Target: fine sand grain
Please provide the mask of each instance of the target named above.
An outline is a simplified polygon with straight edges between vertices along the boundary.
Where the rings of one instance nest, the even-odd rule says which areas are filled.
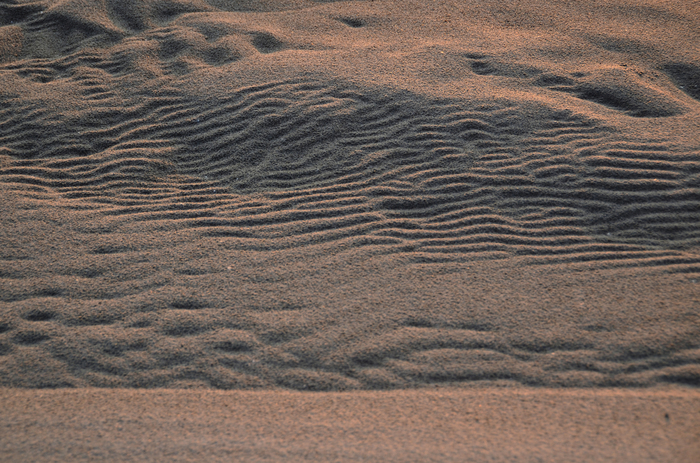
[[[700,383],[700,6],[696,1],[436,0],[323,1],[319,0],[15,0],[0,2],[0,384],[5,402],[42,393],[35,388],[119,388],[118,401],[142,388],[203,389],[182,397],[209,397],[223,389],[258,389],[262,400],[287,400],[294,391],[322,391],[347,397],[407,397],[438,385],[462,390],[489,387],[529,391],[509,398],[524,405],[540,386],[543,395],[565,393],[566,388],[612,388],[638,405],[647,387],[694,398]],[[59,389],[52,400],[65,406],[71,392]],[[300,395],[311,403],[329,396]]]
[[[319,2],[155,1],[65,1],[13,2],[0,7],[4,62],[0,68],[0,177],[2,240],[0,267],[0,385],[14,387],[149,387],[282,388],[324,390],[403,388],[438,382],[506,381],[545,386],[646,386],[665,382],[697,385],[700,380],[700,49],[700,11],[692,1],[675,8],[655,2],[409,2]]]
[[[514,462],[696,462],[700,453],[700,395],[697,390],[671,390],[483,389],[468,390],[435,388],[419,390],[321,393],[283,392],[139,390],[109,389],[50,390],[0,389],[0,400],[9,405],[0,410],[0,450],[6,461],[77,462],[128,462],[137,461],[160,462],[302,461],[317,462]]]

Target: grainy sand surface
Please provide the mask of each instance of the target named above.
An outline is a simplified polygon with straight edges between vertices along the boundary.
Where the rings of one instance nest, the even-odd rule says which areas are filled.
[[[590,397],[625,397],[624,414],[660,393],[674,410],[696,407],[700,375],[700,4],[693,1],[540,1],[98,0],[0,1],[0,382],[3,403],[20,414],[15,400],[47,400],[60,409],[85,392],[85,420],[103,400],[178,396],[190,405],[198,397],[282,404],[296,396],[314,407],[338,393],[341,401],[387,399],[428,404],[434,387],[449,387],[449,400],[493,400],[501,394],[524,407],[541,394],[570,411],[568,392],[582,408]],[[693,428],[648,415],[644,430],[662,433],[660,425]],[[53,421],[27,441],[50,445],[40,436],[64,432]],[[621,435],[626,447],[643,453],[630,424]],[[281,439],[270,445],[283,453],[252,453],[253,460],[288,456]],[[646,453],[649,460],[684,461],[688,454]],[[381,457],[381,439],[372,436],[375,453],[354,453],[353,459]],[[1,442],[19,462],[24,446]],[[556,453],[527,453],[522,454],[557,460]],[[523,410],[513,420],[527,420]]]
[[[306,461],[495,462],[695,462],[700,454],[700,393],[696,390],[522,389],[471,389],[433,388],[418,390],[303,393],[294,391],[187,391],[167,389],[62,389],[54,390],[0,389],[0,400],[8,405],[2,411],[0,449],[5,461],[80,462],[108,461],[113,462],[143,461],[154,462]]]

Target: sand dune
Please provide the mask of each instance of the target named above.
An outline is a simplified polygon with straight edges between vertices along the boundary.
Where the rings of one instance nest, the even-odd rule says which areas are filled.
[[[0,241],[0,387],[190,387],[325,390],[408,388],[432,383],[559,386],[697,385],[700,378],[700,75],[700,9],[691,1],[672,6],[651,1],[565,2],[223,1],[117,1],[43,0],[0,4]]]

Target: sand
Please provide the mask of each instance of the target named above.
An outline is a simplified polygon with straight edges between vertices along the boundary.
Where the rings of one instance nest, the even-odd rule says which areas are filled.
[[[0,385],[4,402],[47,400],[60,410],[85,393],[86,407],[76,415],[89,420],[98,404],[130,397],[181,400],[285,401],[298,396],[315,408],[328,396],[367,404],[383,398],[427,404],[435,387],[450,389],[449,400],[487,401],[494,417],[509,409],[492,405],[499,393],[523,407],[541,397],[557,397],[555,409],[573,411],[565,394],[574,394],[581,414],[589,397],[625,397],[624,414],[661,393],[672,410],[698,409],[700,358],[700,5],[692,1],[419,1],[17,0],[0,4]],[[486,445],[483,456],[522,449],[522,454],[554,461],[567,447],[533,435],[533,447]],[[411,434],[377,435],[368,454],[355,453],[354,459],[383,459],[382,442]],[[683,454],[645,453],[648,460],[686,461]],[[662,444],[697,451],[690,440],[668,438]],[[53,421],[33,433],[60,436],[60,426]],[[650,412],[645,433],[668,425]],[[26,447],[0,442],[17,461]],[[425,444],[421,455],[441,460],[434,444]],[[632,449],[635,428],[628,426],[621,439]],[[271,446],[280,450],[297,437],[287,434]],[[515,434],[515,424],[482,435]],[[513,413],[512,423],[526,421],[525,412]],[[601,410],[595,422],[613,424]],[[273,454],[253,453],[251,459],[275,458]],[[691,424],[671,424],[687,434]],[[326,426],[340,426],[325,414]]]
[[[700,449],[700,393],[694,391],[570,389],[456,389],[433,388],[420,390],[303,393],[294,391],[279,392],[143,390],[106,389],[0,390],[0,400],[9,405],[2,412],[0,447],[5,461],[79,462],[108,461],[188,462],[193,461],[391,461],[414,462],[512,461],[623,462],[696,462]]]

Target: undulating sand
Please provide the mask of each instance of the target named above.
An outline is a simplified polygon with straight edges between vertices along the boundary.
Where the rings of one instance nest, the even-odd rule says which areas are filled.
[[[72,420],[89,420],[104,402],[161,400],[188,403],[182,413],[217,402],[284,404],[296,397],[313,408],[330,396],[363,411],[382,399],[386,425],[393,409],[421,403],[433,417],[436,386],[445,401],[487,402],[494,420],[510,406],[551,399],[562,410],[585,412],[587,397],[613,400],[629,414],[662,396],[668,409],[700,411],[700,3],[695,1],[441,0],[10,0],[0,2],[0,389],[2,433],[38,443],[30,449],[0,436],[0,449],[17,461],[36,459],[62,431],[60,419],[23,427],[19,403],[53,403],[51,410],[63,410],[82,396],[85,405]],[[680,453],[618,453],[612,460],[684,461],[699,454],[697,421],[660,420],[656,408],[642,424],[647,436],[675,426],[662,443]],[[250,459],[302,458],[283,449],[294,436],[269,443],[282,453],[250,453]],[[407,458],[384,452],[375,437],[368,449],[346,459]],[[632,449],[636,429],[628,422],[622,443]],[[441,454],[425,447],[418,453],[442,462]],[[497,451],[494,436],[477,459]],[[510,417],[530,430],[524,410]],[[279,423],[293,427],[300,414],[290,413]],[[444,459],[460,460],[457,440]],[[601,407],[595,421],[615,426]],[[532,442],[548,443],[533,426]],[[562,453],[539,453],[538,458],[555,459]],[[519,448],[514,439],[501,460]],[[326,426],[340,426],[326,413]]]

